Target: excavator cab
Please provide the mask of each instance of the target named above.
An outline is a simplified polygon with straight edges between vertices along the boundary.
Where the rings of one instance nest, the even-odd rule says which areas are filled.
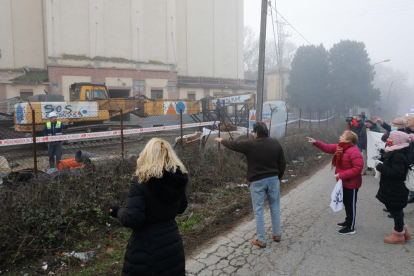
[[[73,83],[75,84],[71,84],[69,88],[70,92],[70,101],[85,101],[101,99],[105,99],[109,98],[108,95],[108,91],[105,85],[106,84],[102,84],[80,83]]]

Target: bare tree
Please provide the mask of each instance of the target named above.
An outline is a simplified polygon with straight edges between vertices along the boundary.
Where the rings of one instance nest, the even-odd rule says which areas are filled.
[[[289,41],[285,40],[278,46],[275,44],[274,40],[266,41],[266,48],[265,71],[271,71],[279,69],[278,54],[275,47],[277,47],[279,52],[283,53],[282,54],[280,68],[290,68],[290,65],[297,48],[295,44]],[[245,79],[256,79],[257,77],[258,66],[259,48],[259,39],[254,32],[251,27],[246,26],[244,30],[244,57]],[[279,48],[282,50],[280,52]]]
[[[374,110],[379,115],[389,117],[390,120],[395,116],[403,116],[406,112],[414,107],[414,87],[407,82],[401,79],[408,79],[408,73],[396,70],[391,67],[383,65],[377,65],[375,69],[373,85],[381,90],[381,101],[379,102]],[[393,83],[391,88],[392,81]]]

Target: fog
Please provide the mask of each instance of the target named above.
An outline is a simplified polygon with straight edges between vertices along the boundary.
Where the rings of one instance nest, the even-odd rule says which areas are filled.
[[[298,46],[309,45],[298,33],[299,32],[312,44],[316,45],[323,44],[327,50],[334,44],[346,39],[364,42],[372,64],[389,59],[389,62],[380,64],[374,67],[378,74],[392,71],[392,77],[388,79],[384,77],[390,83],[374,81],[374,86],[381,88],[383,101],[387,96],[389,85],[393,78],[403,78],[407,79],[405,87],[411,87],[414,83],[414,53],[413,49],[414,43],[413,29],[414,25],[414,1],[392,0],[369,0],[359,1],[355,0],[343,1],[321,0],[300,0],[281,0],[276,2],[278,11],[298,32],[296,32],[288,23],[284,27],[284,32],[292,35],[286,40],[292,42]],[[244,24],[252,29],[258,37],[260,30],[261,0],[244,0]],[[269,10],[267,20],[267,40],[273,40],[274,34]],[[278,20],[285,22],[279,15]],[[270,3],[275,7],[275,0]],[[275,10],[273,10],[273,19],[275,16]]]

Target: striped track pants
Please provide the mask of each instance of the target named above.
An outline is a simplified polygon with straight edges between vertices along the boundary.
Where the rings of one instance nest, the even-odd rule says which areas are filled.
[[[345,207],[346,215],[346,219],[345,219],[348,228],[353,229],[355,228],[356,206],[357,200],[357,194],[359,189],[350,189],[343,187],[343,203]]]

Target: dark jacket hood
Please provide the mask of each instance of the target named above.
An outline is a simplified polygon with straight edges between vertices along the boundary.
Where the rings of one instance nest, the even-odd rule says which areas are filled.
[[[181,170],[177,168],[175,173],[164,171],[162,178],[151,178],[147,183],[150,189],[154,191],[157,196],[161,198],[161,200],[165,202],[169,202],[174,200],[182,196],[185,192],[186,186],[188,182],[188,174],[183,174]]]

